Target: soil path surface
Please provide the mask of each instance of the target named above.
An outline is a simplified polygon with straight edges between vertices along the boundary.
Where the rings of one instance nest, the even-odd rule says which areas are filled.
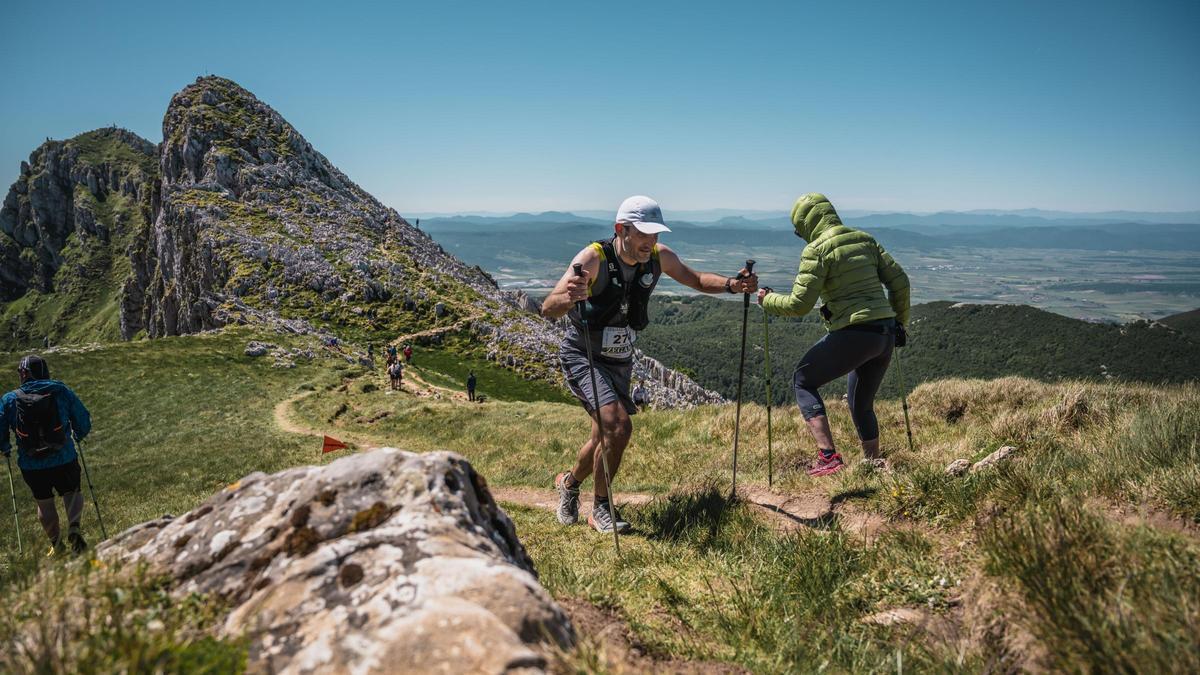
[[[294,404],[307,397],[316,393],[315,391],[306,391],[286,399],[275,406],[273,413],[274,420],[277,426],[285,432],[313,436],[320,438],[327,434],[335,437],[339,440],[349,442],[365,450],[370,450],[379,446],[375,441],[366,437],[339,428],[325,431],[318,430],[299,423],[292,419],[290,413]]]
[[[881,515],[844,503],[835,506],[829,496],[823,492],[788,494],[774,492],[763,486],[745,486],[739,492],[739,499],[766,523],[778,532],[792,532],[803,528],[825,530],[829,529],[836,523],[843,529],[873,540],[886,525],[886,519]],[[488,486],[495,500],[550,511],[557,510],[558,498],[555,490],[527,487],[510,487]],[[630,505],[640,506],[649,503],[656,495],[645,493],[627,493],[617,492],[617,506]],[[582,493],[580,501],[580,513],[588,513],[592,506],[592,494]]]
[[[484,313],[475,313],[473,315],[460,319],[453,324],[441,327],[437,327],[414,333],[398,336],[387,344],[401,348],[406,344],[414,342],[420,344],[423,340],[453,333],[461,330],[469,325],[474,321],[482,317]]]
[[[549,489],[541,489],[529,487],[504,487],[489,485],[488,488],[497,502],[506,502],[534,508],[553,511],[557,510],[558,504],[558,496],[556,491]],[[646,504],[654,499],[654,495],[642,493],[626,493],[618,492],[616,500],[616,506],[634,505],[638,506]],[[590,512],[593,502],[593,495],[589,493],[580,493],[580,513],[585,514]]]

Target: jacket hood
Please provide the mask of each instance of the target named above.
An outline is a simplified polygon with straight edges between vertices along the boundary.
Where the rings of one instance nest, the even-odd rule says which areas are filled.
[[[809,193],[796,200],[791,213],[791,218],[796,234],[807,242],[810,242],[825,229],[842,223],[833,206],[826,196],[819,193]]]
[[[66,387],[61,381],[48,379],[41,379],[39,380],[31,380],[24,383],[20,387],[23,391],[33,394],[38,394],[45,393]]]

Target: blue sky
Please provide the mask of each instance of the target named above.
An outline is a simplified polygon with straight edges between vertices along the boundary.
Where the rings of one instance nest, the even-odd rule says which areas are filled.
[[[1200,2],[966,2],[911,3],[689,2],[460,2],[429,0],[419,3],[223,3],[7,3],[0,26],[0,186],[14,181],[20,163],[39,143],[115,123],[158,143],[163,114],[172,94],[206,72],[232,78],[275,108],[353,180],[402,213],[489,210],[610,209],[631,193],[651,194],[669,209],[735,208],[786,209],[800,192],[823,191],[846,209],[917,210],[1032,207],[1068,210],[1191,210],[1200,206]]]

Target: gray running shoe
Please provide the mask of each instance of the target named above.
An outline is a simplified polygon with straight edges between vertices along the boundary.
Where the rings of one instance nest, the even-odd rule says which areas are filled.
[[[591,514],[588,519],[588,524],[598,532],[605,533],[612,533],[613,529],[613,524],[607,504],[597,502],[594,506]],[[616,523],[616,532],[623,533],[631,529],[631,524],[624,520],[619,511],[614,506],[613,511],[615,515]]]
[[[568,525],[576,523],[579,518],[579,499],[580,491],[578,483],[574,488],[568,487],[566,481],[569,472],[563,472],[556,476],[555,483],[559,496],[559,504],[556,514],[558,520],[561,524]]]

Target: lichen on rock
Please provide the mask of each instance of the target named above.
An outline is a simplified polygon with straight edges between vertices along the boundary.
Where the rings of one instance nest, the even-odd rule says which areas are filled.
[[[536,572],[509,519],[493,499],[484,482],[462,456],[444,452],[419,455],[387,448],[345,457],[323,467],[301,467],[273,475],[251,474],[182,518],[164,518],[131,528],[99,547],[98,554],[104,560],[145,564],[150,573],[171,578],[173,594],[215,594],[233,607],[220,632],[224,637],[248,636],[252,671],[296,673],[320,670],[370,673],[419,672],[499,672],[515,669],[544,670],[549,650],[573,645],[574,631],[565,613],[537,582]]]

